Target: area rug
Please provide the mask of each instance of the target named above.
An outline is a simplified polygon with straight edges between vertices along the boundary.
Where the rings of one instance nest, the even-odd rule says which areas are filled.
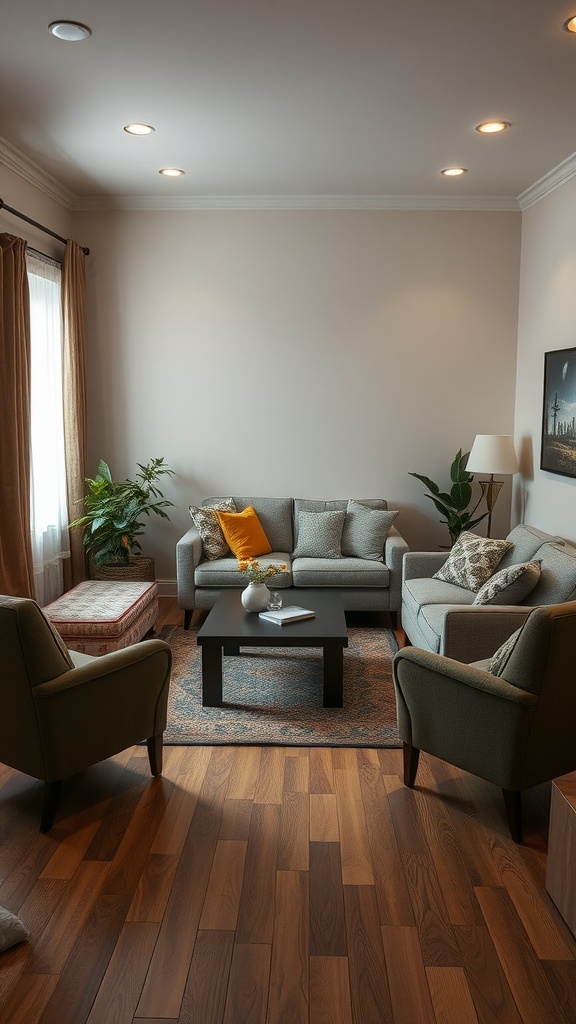
[[[349,627],[349,646],[344,652],[344,706],[340,708],[322,708],[322,650],[306,648],[242,648],[238,656],[225,656],[223,660],[223,695],[225,706],[218,708],[203,707],[201,703],[201,650],[196,641],[196,629],[185,630],[180,626],[164,626],[158,635],[171,645],[173,661],[165,743],[194,745],[253,744],[328,746],[396,747],[401,745],[396,728],[396,711],[391,667],[398,645],[393,631],[382,627],[369,628]]]

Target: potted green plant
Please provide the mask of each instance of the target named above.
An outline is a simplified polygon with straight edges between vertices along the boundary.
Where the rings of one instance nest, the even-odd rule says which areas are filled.
[[[466,465],[470,453],[463,454],[461,448],[457,453],[450,467],[450,474],[451,486],[449,492],[442,492],[437,484],[428,477],[414,472],[408,473],[423,482],[431,493],[426,495],[430,498],[438,510],[445,518],[441,520],[448,527],[452,545],[464,530],[471,530],[487,516],[488,511],[476,518],[473,518],[477,508],[482,500],[482,494],[472,510],[468,510],[472,499],[472,489],[473,475],[467,472]]]
[[[130,578],[154,579],[154,561],[141,555],[142,548],[138,538],[143,534],[145,527],[144,516],[149,517],[152,513],[169,520],[165,508],[173,505],[158,488],[157,483],[160,477],[173,474],[172,470],[166,466],[164,458],[152,458],[147,465],[138,464],[138,471],[133,479],[114,481],[109,466],[104,460],[100,460],[96,476],[86,480],[88,491],[84,499],[85,514],[70,524],[70,528],[80,527],[84,529],[83,543],[89,558],[91,578],[112,579]]]

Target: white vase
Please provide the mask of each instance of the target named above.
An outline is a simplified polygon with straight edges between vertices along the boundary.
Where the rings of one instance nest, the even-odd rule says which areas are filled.
[[[270,595],[268,588],[265,583],[255,583],[251,582],[241,594],[241,602],[245,610],[249,612],[257,612],[265,610],[267,607]]]

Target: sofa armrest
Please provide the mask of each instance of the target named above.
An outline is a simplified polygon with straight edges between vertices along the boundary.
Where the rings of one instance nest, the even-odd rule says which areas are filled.
[[[195,527],[191,527],[183,537],[177,542],[176,549],[177,592],[179,608],[186,610],[195,610],[195,592],[194,575],[196,567],[201,563],[203,553],[201,536]]]
[[[401,606],[402,582],[402,566],[404,557],[408,550],[408,544],[395,527],[391,527],[390,531],[386,540],[384,550],[384,561],[389,570],[389,610],[394,611],[399,611]]]
[[[440,654],[464,663],[469,663],[491,658],[498,648],[524,623],[532,608],[526,606],[481,605],[477,606],[447,606],[443,630],[440,642]]]
[[[440,569],[447,559],[449,551],[412,551],[405,554],[403,561],[402,576],[403,580],[419,578],[430,578]]]

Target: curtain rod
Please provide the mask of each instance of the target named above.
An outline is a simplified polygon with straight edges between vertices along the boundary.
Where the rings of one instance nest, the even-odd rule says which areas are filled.
[[[19,218],[37,228],[61,242],[65,245],[67,244],[67,240],[50,229],[46,227],[22,213],[7,205],[0,198],[0,208]],[[86,247],[81,246],[82,251],[86,256],[90,254],[90,249]]]

